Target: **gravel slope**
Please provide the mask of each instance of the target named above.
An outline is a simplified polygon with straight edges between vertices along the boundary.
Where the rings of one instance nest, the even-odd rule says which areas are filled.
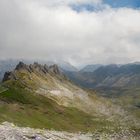
[[[65,132],[52,131],[46,130],[28,128],[18,127],[11,123],[5,122],[0,125],[0,140],[138,140],[140,139],[140,135],[137,135],[133,133],[128,132],[130,131],[125,131],[118,134],[114,133],[112,135],[106,134],[101,134],[97,133],[93,134],[87,134],[77,133],[77,134]]]

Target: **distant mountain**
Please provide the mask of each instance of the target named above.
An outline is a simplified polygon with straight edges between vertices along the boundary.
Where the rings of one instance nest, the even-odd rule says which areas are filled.
[[[71,71],[74,72],[79,70],[74,66],[71,64],[67,62],[58,62],[57,64],[62,70],[67,71]]]
[[[119,65],[111,64],[113,65],[102,66],[97,69],[93,72],[72,72],[74,73],[67,72],[66,74],[69,78],[70,79],[75,83],[83,87],[89,88],[102,87],[139,87],[140,85],[140,64],[135,64],[131,63],[133,64]]]
[[[41,64],[47,64],[48,66],[52,65],[57,64],[62,71],[73,71],[74,72],[79,70],[74,66],[68,62],[64,61],[47,61],[43,60],[45,61],[41,60],[43,61],[37,61]]]
[[[80,72],[93,72],[97,69],[103,65],[100,64],[95,64],[91,65],[88,65],[81,69]]]
[[[96,86],[98,87],[98,86],[115,87],[139,87],[140,85],[140,65],[134,64],[131,64],[119,66],[115,65],[111,65],[103,67],[100,67],[98,70],[94,71],[93,75],[93,79],[94,78],[96,82]]]

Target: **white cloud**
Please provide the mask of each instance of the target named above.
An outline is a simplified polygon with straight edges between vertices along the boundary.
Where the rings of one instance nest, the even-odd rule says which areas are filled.
[[[96,3],[94,4],[100,3],[103,1],[101,0],[34,0],[34,1],[48,5],[52,6],[57,5],[66,5],[74,3],[80,3],[78,4],[83,3]]]
[[[53,2],[50,0],[5,0],[0,2],[0,58],[36,58],[50,60],[60,60],[69,61],[75,64],[100,63],[123,63],[133,61],[139,61],[140,59],[140,11],[132,9],[127,8],[123,8],[117,9],[107,8],[101,11],[94,12],[85,11],[78,13],[70,8],[67,4],[72,2],[72,4],[75,0],[70,0],[66,1],[62,0],[54,0]],[[83,0],[82,2],[87,2],[92,2],[92,0]],[[62,2],[63,4],[58,5],[56,4]],[[82,0],[76,0],[78,2]],[[97,2],[96,0],[93,2]]]

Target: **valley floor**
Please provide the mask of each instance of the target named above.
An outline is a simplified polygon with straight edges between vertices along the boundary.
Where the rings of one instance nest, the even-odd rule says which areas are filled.
[[[118,133],[107,134],[103,133],[99,134],[101,133],[88,134],[90,133],[85,134],[79,133],[71,133],[60,131],[61,132],[57,131],[51,130],[53,131],[42,129],[36,129],[30,128],[18,127],[11,123],[5,122],[0,125],[0,140],[139,140],[140,138],[140,136],[126,130],[118,134]]]

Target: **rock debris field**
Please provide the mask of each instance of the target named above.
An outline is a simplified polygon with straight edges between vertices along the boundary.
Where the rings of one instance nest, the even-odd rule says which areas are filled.
[[[117,134],[110,134],[112,135],[101,133],[103,134],[97,133],[93,134],[89,133],[87,134],[77,133],[77,134],[65,132],[54,131],[37,129],[30,128],[26,127],[27,128],[22,127],[18,127],[11,123],[5,122],[0,125],[0,140],[140,140],[140,135],[136,135],[136,134],[125,131],[121,133]]]

